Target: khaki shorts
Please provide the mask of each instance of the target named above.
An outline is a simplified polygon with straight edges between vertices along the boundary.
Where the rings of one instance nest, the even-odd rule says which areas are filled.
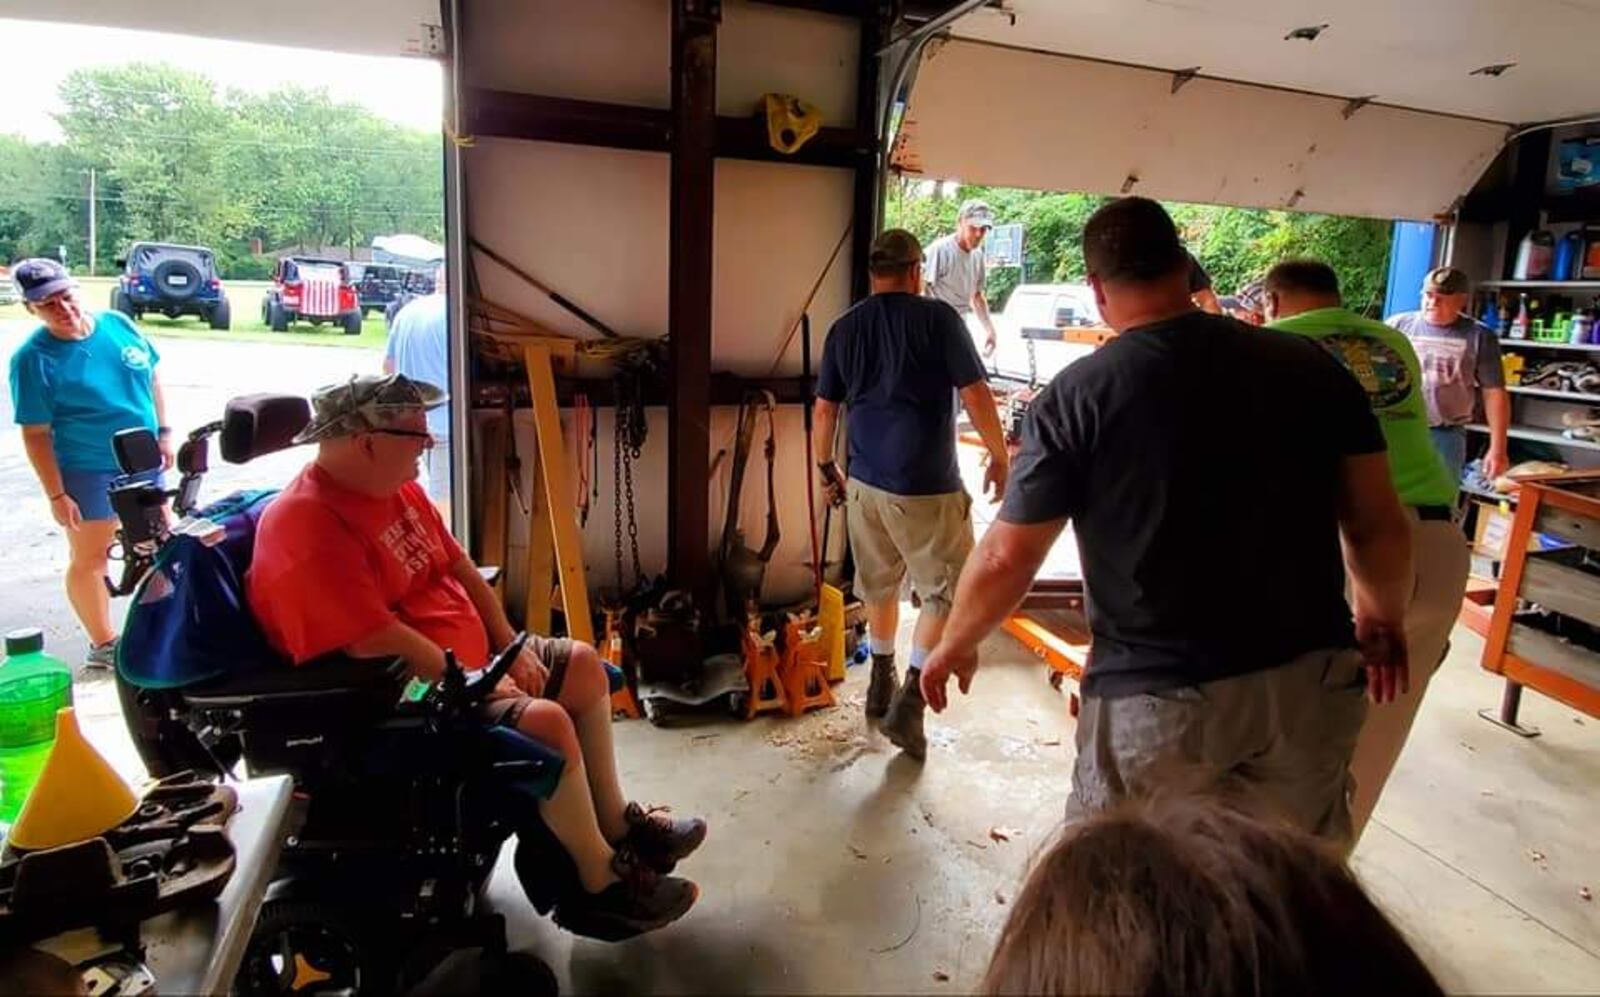
[[[970,516],[971,500],[965,491],[923,496],[900,496],[852,480],[847,481],[848,533],[857,568],[856,592],[866,603],[880,603],[897,598],[907,573],[924,611],[939,615],[948,615],[956,582],[974,543]]]
[[[559,696],[571,654],[573,643],[569,638],[553,638],[530,635],[527,642],[539,660],[549,671],[540,699],[554,700]],[[524,711],[534,701],[534,697],[521,696],[488,700],[478,705],[479,718],[487,725],[515,727]]]
[[[1216,787],[1241,790],[1307,831],[1347,847],[1352,841],[1349,764],[1367,709],[1361,654],[1352,650],[1323,650],[1305,654],[1280,667],[1191,686],[1114,698],[1083,697],[1076,735],[1077,752],[1066,817],[1076,820],[1131,798],[1145,798],[1160,790],[1193,791]]]

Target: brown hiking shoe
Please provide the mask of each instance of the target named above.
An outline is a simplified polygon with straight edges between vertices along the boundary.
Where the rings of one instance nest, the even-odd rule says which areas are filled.
[[[880,728],[888,740],[914,759],[922,761],[926,754],[926,739],[924,733],[924,714],[926,706],[920,687],[920,670],[909,670],[905,681],[893,698]]]
[[[865,714],[868,719],[880,719],[886,715],[896,688],[898,678],[893,655],[884,655],[872,654],[871,659],[872,672],[866,696]]]
[[[615,852],[611,865],[620,880],[597,893],[591,893],[579,887],[556,905],[552,919],[564,929],[574,934],[606,941],[620,941],[661,928],[682,917],[694,904],[698,896],[698,886],[685,879],[657,874],[629,849],[623,846]]]
[[[637,803],[628,803],[624,815],[628,828],[621,847],[628,848],[656,873],[665,875],[673,871],[677,863],[695,851],[704,840],[708,829],[701,818],[672,818],[665,807],[644,807]]]

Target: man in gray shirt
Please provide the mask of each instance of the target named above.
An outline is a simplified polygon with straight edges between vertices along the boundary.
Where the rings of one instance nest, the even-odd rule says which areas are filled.
[[[1423,389],[1433,442],[1457,484],[1466,461],[1466,424],[1472,421],[1480,391],[1490,436],[1489,447],[1483,461],[1483,476],[1492,481],[1508,469],[1507,432],[1510,420],[1510,406],[1496,333],[1471,318],[1465,311],[1470,298],[1467,274],[1453,267],[1439,267],[1429,272],[1424,279],[1421,310],[1391,316],[1386,323],[1406,335],[1416,350],[1422,371]]]
[[[994,224],[992,208],[983,201],[972,199],[961,204],[955,232],[935,240],[926,250],[924,258],[925,294],[952,306],[963,316],[970,312],[976,313],[985,330],[984,355],[993,355],[998,339],[989,312],[984,291],[986,266],[981,244]]]

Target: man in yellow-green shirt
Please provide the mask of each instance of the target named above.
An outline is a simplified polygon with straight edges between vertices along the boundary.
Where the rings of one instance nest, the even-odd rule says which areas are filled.
[[[1401,752],[1430,677],[1444,656],[1466,585],[1470,557],[1464,535],[1452,520],[1457,488],[1431,440],[1420,367],[1415,351],[1403,333],[1343,308],[1337,277],[1330,267],[1316,260],[1292,260],[1276,265],[1265,278],[1265,313],[1271,328],[1306,336],[1322,345],[1350,371],[1366,391],[1385,438],[1392,481],[1400,498],[1415,518],[1412,535],[1415,581],[1405,623],[1410,673],[1409,689],[1394,701],[1369,710],[1350,764],[1354,788],[1351,808],[1355,835],[1359,837]]]

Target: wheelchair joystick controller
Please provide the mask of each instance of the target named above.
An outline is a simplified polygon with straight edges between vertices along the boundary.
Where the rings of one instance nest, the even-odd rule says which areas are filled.
[[[470,675],[462,668],[453,651],[446,648],[444,670],[439,681],[427,695],[425,701],[426,712],[437,720],[443,720],[487,698],[518,658],[528,639],[527,632],[517,634],[506,648],[497,654],[487,667]]]

